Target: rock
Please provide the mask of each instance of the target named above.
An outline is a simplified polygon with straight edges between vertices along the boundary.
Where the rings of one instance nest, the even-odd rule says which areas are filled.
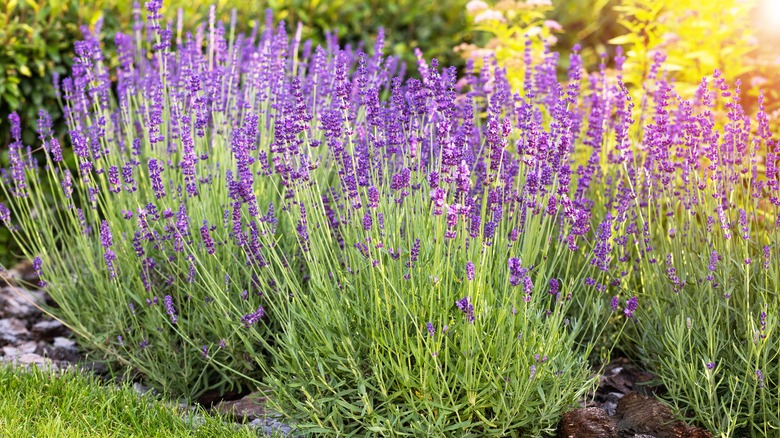
[[[39,315],[41,312],[38,306],[44,304],[44,294],[39,291],[31,291],[15,287],[5,287],[0,290],[0,317],[6,317],[27,318],[33,316]]]
[[[34,365],[42,369],[45,369],[53,371],[58,371],[58,366],[49,359],[34,353],[26,353],[12,358],[5,358],[4,361],[12,363],[18,366],[24,366],[28,367]]]
[[[151,391],[151,394],[155,394],[154,393],[153,389],[138,382],[134,382],[133,384],[133,388],[137,393],[141,395],[145,395]]]
[[[604,374],[600,382],[599,392],[614,393],[625,394],[629,392],[639,392],[645,395],[650,395],[660,392],[663,388],[646,384],[655,379],[654,375],[638,368],[638,367],[625,358],[621,358],[614,361],[607,365],[604,370]]]
[[[4,340],[9,343],[17,343],[22,339],[26,339],[29,335],[29,331],[27,330],[25,322],[16,318],[7,318],[5,319],[0,319],[0,339]]]
[[[713,438],[713,435],[708,431],[704,429],[697,427],[693,426],[689,426],[681,421],[674,426],[672,430],[674,434],[674,438]]]
[[[56,337],[53,342],[53,346],[55,349],[76,350],[76,342],[72,339],[61,337]]]
[[[10,346],[5,346],[2,348],[3,352],[3,356],[6,358],[10,358],[18,356],[20,354],[17,348]]]
[[[264,418],[259,418],[254,420],[249,423],[249,426],[256,429],[261,430],[264,436],[290,436],[292,433],[292,427],[273,417],[268,417]]]
[[[631,391],[619,400],[615,416],[621,430],[631,431],[637,434],[646,434],[657,435],[660,433],[665,433],[675,421],[671,409],[654,398],[645,396]]]
[[[609,417],[605,411],[599,408],[592,407],[576,409],[565,414],[560,421],[558,429],[558,438],[619,438],[618,428],[614,421]]]
[[[36,322],[31,329],[34,333],[44,336],[50,337],[64,334],[66,330],[62,323],[56,320],[44,320]]]
[[[21,354],[35,353],[39,350],[39,346],[37,342],[31,341],[27,341],[17,346],[18,353]]]
[[[17,285],[21,283],[25,283],[35,285],[39,282],[39,278],[30,260],[26,260],[19,263],[3,274],[3,278],[5,284],[13,285]]]
[[[658,438],[711,438],[712,436],[709,432],[703,429],[687,425],[684,421],[676,420],[671,409],[657,399],[631,392],[619,400],[615,416],[619,428],[624,431],[632,432],[639,435],[645,434]]]
[[[254,392],[240,399],[229,401],[223,400],[216,404],[213,409],[225,415],[230,415],[241,421],[251,421],[266,416],[265,403],[268,398],[263,396],[258,392]]]

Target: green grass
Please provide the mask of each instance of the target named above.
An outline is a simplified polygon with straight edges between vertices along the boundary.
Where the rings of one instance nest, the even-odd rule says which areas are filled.
[[[201,410],[197,420],[186,420],[183,409],[176,409],[151,396],[141,396],[128,385],[117,386],[104,384],[96,377],[73,371],[55,373],[33,367],[27,370],[16,369],[3,364],[0,368],[0,436],[5,437],[183,437],[256,437],[260,434],[247,427],[238,427]]]

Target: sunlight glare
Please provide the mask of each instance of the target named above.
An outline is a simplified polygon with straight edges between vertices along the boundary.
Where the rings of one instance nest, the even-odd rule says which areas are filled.
[[[769,31],[776,33],[780,33],[780,0],[763,0],[761,8],[761,19]]]

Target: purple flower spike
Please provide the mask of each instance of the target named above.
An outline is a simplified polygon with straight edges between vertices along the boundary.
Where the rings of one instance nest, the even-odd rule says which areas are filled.
[[[156,159],[150,159],[148,165],[149,171],[149,175],[152,183],[152,187],[154,191],[156,199],[161,199],[166,195],[164,186],[161,174],[163,170]]]
[[[430,337],[433,337],[435,333],[435,329],[432,323],[431,322],[427,322],[426,325],[427,330]]]
[[[633,296],[626,302],[626,306],[624,310],[624,313],[627,318],[633,318],[634,314],[638,307],[638,300],[637,296]]]
[[[0,202],[0,221],[2,221],[6,226],[10,228],[10,218],[11,214],[10,210],[4,203]]]
[[[410,253],[410,258],[412,263],[416,262],[417,261],[419,257],[420,247],[420,240],[421,239],[417,238],[414,243]]]
[[[113,262],[117,259],[115,254],[110,248],[105,250],[104,258],[107,268],[109,272],[109,278],[113,280],[116,276],[116,273],[114,269]]]
[[[101,223],[100,232],[101,242],[104,248],[110,248],[113,244],[113,240],[109,225],[107,221],[103,220]]]
[[[470,301],[470,297],[467,296],[455,302],[456,305],[460,311],[466,315],[469,323],[473,323],[475,319],[474,313],[474,309],[473,305]]]
[[[370,212],[366,212],[364,215],[362,222],[364,230],[369,232],[372,226],[372,218]]]
[[[619,298],[616,294],[611,300],[611,307],[612,311],[617,311],[619,307]]]
[[[475,266],[473,262],[469,261],[466,265],[466,274],[469,281],[474,280],[475,276]]]
[[[33,267],[34,271],[39,278],[38,282],[39,287],[45,287],[47,283],[44,280],[40,279],[42,275],[42,260],[40,257],[36,257],[33,261]]]
[[[556,295],[559,293],[560,289],[560,285],[559,281],[555,278],[552,278],[549,282],[549,294],[552,295]]]
[[[213,255],[216,251],[214,242],[209,229],[208,222],[204,219],[203,225],[200,229],[201,236],[205,247],[209,255]]]
[[[167,315],[169,315],[172,324],[176,324],[178,319],[176,313],[176,311],[173,305],[172,297],[170,295],[166,295],[164,298],[164,303],[166,310]]]
[[[247,328],[253,324],[254,324],[264,317],[264,310],[262,306],[258,306],[257,311],[245,315],[241,318],[241,322],[242,322],[245,328]]]

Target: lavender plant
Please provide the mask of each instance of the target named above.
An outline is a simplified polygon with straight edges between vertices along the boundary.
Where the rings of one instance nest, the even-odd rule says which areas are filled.
[[[624,307],[637,324],[629,324],[627,351],[634,351],[668,389],[668,398],[681,413],[691,415],[698,423],[724,436],[770,436],[780,422],[778,418],[778,343],[773,333],[778,325],[780,278],[775,261],[780,221],[778,205],[778,143],[771,134],[762,103],[754,121],[741,109],[739,81],[733,90],[718,72],[703,81],[693,101],[682,100],[662,73],[663,56],[658,55],[651,70],[650,94],[636,113],[618,72],[618,83],[605,87],[601,108],[611,108],[612,117],[604,120],[610,136],[593,144],[589,163],[595,180],[593,197],[600,200],[592,215],[603,219],[597,236],[609,250],[605,271],[625,290],[637,292],[639,304]],[[639,127],[631,118],[638,113]]]
[[[132,35],[117,34],[116,42],[122,63],[111,73],[103,62],[98,31],[77,44],[73,73],[60,84],[78,171],[73,175],[63,160],[61,147],[51,134],[49,117],[42,112],[38,128],[46,153],[45,177],[41,179],[29,149],[20,144],[18,117],[10,116],[16,140],[9,149],[10,169],[4,175],[3,191],[15,201],[1,207],[2,219],[30,258],[36,257],[36,268],[58,306],[57,313],[94,348],[141,372],[151,383],[172,392],[195,397],[208,390],[239,390],[260,377],[256,366],[266,358],[256,339],[264,337],[272,320],[265,317],[262,294],[273,286],[261,271],[283,270],[280,252],[262,254],[276,245],[275,191],[270,179],[257,177],[249,162],[251,150],[267,149],[271,135],[259,136],[271,119],[269,108],[288,95],[277,88],[288,67],[288,38],[272,28],[256,39],[228,36],[222,25],[212,20],[193,35],[178,29],[174,51],[172,26],[161,22],[159,1],[148,2],[148,22],[137,20]],[[43,200],[43,183],[52,185],[54,203]],[[117,78],[113,93],[111,75]]]
[[[100,53],[99,30],[77,45],[73,73],[60,84],[79,172],[70,173],[43,113],[38,128],[46,154],[45,179],[16,133],[2,187],[15,201],[0,207],[0,219],[10,228],[59,307],[55,311],[94,348],[141,372],[153,385],[189,396],[267,382],[274,402],[309,432],[536,434],[551,431],[560,413],[571,407],[595,384],[587,359],[594,350],[586,335],[599,336],[611,314],[604,292],[587,285],[600,271],[587,260],[592,252],[588,193],[574,187],[569,162],[583,122],[579,104],[579,63],[573,62],[568,88],[554,81],[554,55],[528,75],[526,96],[511,94],[505,72],[494,65],[458,81],[454,70],[419,60],[420,79],[405,79],[404,65],[382,55],[384,40],[380,33],[372,55],[337,46],[335,38],[315,49],[267,19],[264,31],[248,36],[234,35],[212,19],[191,34],[162,20],[159,1],[148,2],[146,23],[138,18],[131,35],[116,35],[121,64],[110,72]],[[46,210],[41,184],[54,185],[57,209]]]
[[[304,274],[304,287],[276,306],[282,330],[274,333],[274,368],[267,378],[275,392],[272,400],[302,428],[312,433],[447,434],[507,435],[551,433],[560,414],[585,394],[592,383],[587,358],[596,344],[578,346],[586,332],[598,336],[612,312],[605,295],[582,280],[597,276],[597,267],[584,262],[591,248],[584,237],[590,230],[586,195],[571,192],[570,153],[579,133],[578,93],[579,67],[575,61],[567,92],[547,73],[553,56],[537,71],[525,97],[511,94],[505,71],[494,66],[478,76],[469,73],[458,86],[454,71],[420,61],[421,80],[392,80],[389,100],[379,101],[374,79],[384,75],[360,55],[351,86],[342,60],[334,68],[337,97],[323,113],[317,147],[329,147],[317,171],[331,173],[329,178],[303,179],[292,192],[286,219],[297,228],[299,249],[298,267]],[[569,316],[586,310],[590,321]],[[584,308],[572,309],[573,295]]]

